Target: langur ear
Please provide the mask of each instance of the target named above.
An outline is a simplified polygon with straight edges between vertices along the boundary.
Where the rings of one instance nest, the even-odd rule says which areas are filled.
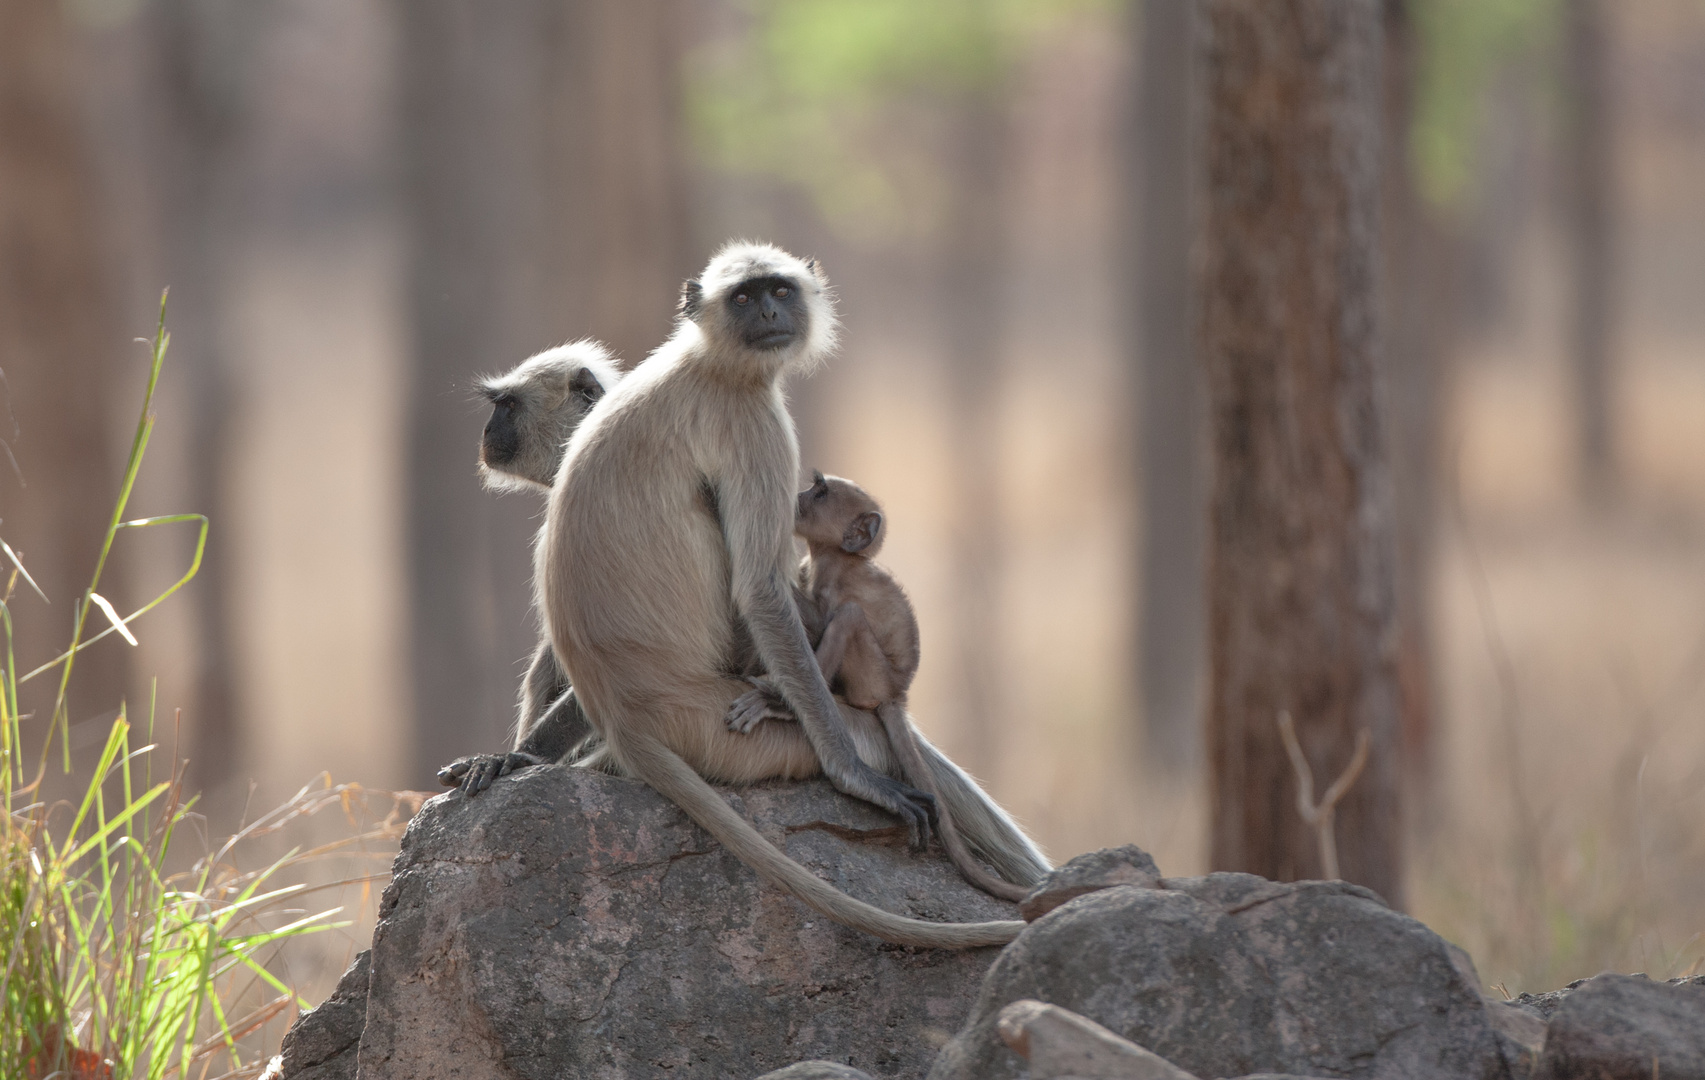
[[[883,524],[883,515],[876,511],[868,511],[858,515],[848,526],[843,536],[840,548],[845,552],[854,554],[862,552],[876,542]]]
[[[605,394],[605,389],[599,381],[595,373],[589,368],[577,369],[571,379],[570,386],[571,391],[590,403],[598,401]]]
[[[696,320],[702,305],[703,290],[699,281],[689,280],[684,283],[678,307],[678,314],[690,320]]]
[[[823,281],[823,275],[817,260],[814,258],[809,258],[805,260],[804,265],[814,278],[820,283]]]

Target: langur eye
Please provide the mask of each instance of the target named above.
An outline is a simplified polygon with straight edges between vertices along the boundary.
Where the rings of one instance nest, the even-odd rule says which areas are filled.
[[[774,289],[773,295],[777,298],[784,298],[788,296],[791,290],[785,286],[779,286]]]
[[[740,305],[744,305],[748,303],[750,298],[746,293],[737,293],[734,297],[734,302]]]

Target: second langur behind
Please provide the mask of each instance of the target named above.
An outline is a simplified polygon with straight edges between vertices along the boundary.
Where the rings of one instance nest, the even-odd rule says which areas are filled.
[[[540,352],[504,374],[481,379],[477,388],[493,409],[482,431],[478,460],[483,485],[496,491],[529,490],[547,493],[561,465],[568,441],[587,415],[622,378],[622,370],[609,348],[593,339],[581,339]],[[458,759],[437,772],[440,782],[473,796],[486,789],[495,779],[522,767],[555,762],[571,752],[591,732],[552,649],[548,634],[542,634],[522,684],[512,750],[505,754],[479,754]]]

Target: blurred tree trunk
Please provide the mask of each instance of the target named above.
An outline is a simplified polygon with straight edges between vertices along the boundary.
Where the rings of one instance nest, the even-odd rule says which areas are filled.
[[[551,187],[555,199],[578,193],[584,201],[559,212],[565,233],[551,251],[552,306],[566,305],[571,324],[565,333],[593,334],[613,347],[629,367],[639,362],[671,333],[681,284],[699,271],[710,253],[693,250],[682,150],[680,65],[684,46],[683,5],[677,0],[573,0],[567,7],[561,82],[551,95],[550,127],[565,134],[552,140],[552,173],[564,179]]]
[[[474,466],[483,412],[469,394],[475,375],[506,369],[539,349],[593,332],[618,347],[630,364],[664,338],[690,255],[683,256],[686,211],[678,164],[678,8],[674,0],[622,3],[617,0],[408,0],[400,4],[403,171],[410,243],[409,309],[414,357],[408,421],[408,519],[413,732],[408,783],[430,785],[434,770],[458,754],[489,748],[506,739],[521,668],[538,628],[529,611],[531,568],[528,541],[538,522],[536,500],[500,499],[479,489]]]
[[[1615,280],[1614,213],[1613,109],[1609,84],[1607,8],[1597,0],[1568,0],[1566,7],[1567,52],[1564,65],[1567,99],[1565,127],[1566,227],[1571,242],[1572,284],[1568,346],[1575,382],[1577,439],[1581,490],[1589,500],[1601,500],[1613,493],[1616,481],[1615,448],[1610,379]]]
[[[211,519],[201,572],[187,588],[195,613],[193,646],[194,682],[186,715],[190,782],[194,788],[210,788],[232,777],[242,752],[243,719],[236,679],[235,605],[240,591],[233,564],[236,508],[231,492],[237,398],[225,340],[225,316],[234,301],[230,287],[235,221],[233,198],[239,140],[247,105],[250,64],[267,6],[254,0],[233,5],[187,0],[161,0],[149,7],[147,29],[153,98],[161,112],[157,139],[150,143],[149,165],[159,183],[163,266],[171,289],[168,316],[173,333],[170,363],[185,392],[188,426],[188,508]]]
[[[1363,729],[1372,737],[1369,764],[1339,806],[1336,832],[1343,876],[1402,904],[1397,756],[1399,697],[1395,668],[1394,539],[1376,363],[1381,23],[1377,0],[1206,0],[1204,37],[1206,202],[1201,300],[1202,350],[1208,373],[1214,457],[1209,549],[1211,866],[1285,880],[1321,876],[1320,845],[1296,809],[1297,785],[1275,722],[1281,710],[1291,713],[1320,792],[1345,770]]]
[[[1145,0],[1141,7],[1136,129],[1130,141],[1136,190],[1137,298],[1138,325],[1132,338],[1140,388],[1134,425],[1139,436],[1142,495],[1140,515],[1138,669],[1148,761],[1163,768],[1194,766],[1201,758],[1201,693],[1205,643],[1203,547],[1205,534],[1205,457],[1202,377],[1192,346],[1190,255],[1193,210],[1191,94],[1194,48],[1194,0]]]
[[[1397,556],[1398,670],[1402,696],[1401,743],[1405,770],[1424,794],[1434,742],[1429,646],[1430,607],[1441,396],[1457,321],[1455,275],[1458,258],[1455,239],[1418,193],[1412,169],[1408,136],[1413,118],[1419,44],[1412,14],[1414,0],[1383,0],[1385,136],[1381,156],[1381,359],[1387,388]]]
[[[127,396],[141,381],[120,377],[128,337],[119,330],[106,275],[95,182],[74,82],[75,67],[65,5],[55,0],[10,0],[0,6],[0,370],[5,408],[0,417],[0,531],[17,552],[52,603],[43,605],[20,580],[13,601],[19,667],[25,672],[57,655],[69,642],[75,609],[94,569],[118,487],[120,462],[112,435],[114,392]],[[70,700],[72,722],[116,710],[126,687],[127,648],[115,638],[78,657]],[[21,688],[21,708],[35,713],[37,731],[47,728],[58,680],[45,674]],[[103,576],[102,591],[121,607],[130,598],[122,586],[123,565],[112,565]],[[87,620],[92,633],[108,625],[97,610]]]
[[[1001,482],[1002,443],[999,410],[1004,379],[1002,293],[1007,242],[1003,177],[1008,166],[1009,130],[1004,95],[993,88],[969,91],[954,105],[955,129],[948,152],[953,195],[948,204],[941,251],[944,345],[950,382],[954,493],[953,574],[962,763],[973,772],[987,775],[998,760],[998,736],[1003,727],[1004,674],[1001,590],[1006,560]]]

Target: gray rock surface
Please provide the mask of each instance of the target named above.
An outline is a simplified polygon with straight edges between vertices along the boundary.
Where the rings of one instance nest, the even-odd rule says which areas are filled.
[[[1161,877],[1158,868],[1150,855],[1133,844],[1083,854],[1056,868],[1024,898],[1019,908],[1025,921],[1033,921],[1071,900],[1088,893],[1120,885],[1158,887]]]
[[[1551,1016],[1546,1040],[1534,1077],[1543,1080],[1705,1080],[1705,985],[1691,985],[1689,980],[1668,984],[1637,976],[1605,974],[1575,985]]]
[[[1485,1007],[1507,1067],[1511,1080],[1529,1080],[1535,1069],[1546,1038],[1546,1023],[1528,1012],[1510,1004],[1485,998]]]
[[[1004,1007],[997,1018],[997,1032],[1006,1045],[1029,1062],[1030,1080],[1197,1080],[1193,1076],[1146,1049],[1120,1037],[1087,1018],[1058,1006],[1023,998]]]
[[[284,1037],[280,1057],[280,1076],[296,1080],[355,1080],[358,1043],[364,1026],[370,971],[370,951],[363,951],[356,956],[328,999],[315,1008],[302,1014]]]
[[[1579,979],[1558,990],[1536,994],[1524,992],[1505,1004],[1521,1009],[1544,1020],[1548,1020],[1571,994],[1588,983],[1590,979]],[[1705,987],[1705,975],[1696,975],[1669,979],[1666,985]],[[1627,977],[1648,978],[1644,973],[1637,973]]]
[[[999,1080],[1024,1076],[1021,1059],[1000,1042],[995,1025],[1004,1005],[1032,997],[1081,1014],[1199,1077],[1228,1077],[1262,1072],[1395,1079],[1501,1080],[1507,1071],[1477,986],[1457,968],[1447,944],[1415,920],[1391,911],[1370,891],[1338,882],[1278,884],[1248,875],[1216,874],[1203,878],[1165,880],[1161,889],[1121,886],[1081,896],[1038,920],[1004,951],[990,972],[969,1021],[938,1058],[930,1080]]]
[[[1543,1020],[1548,1020],[1561,1006],[1564,1000],[1577,988],[1585,984],[1587,980],[1579,979],[1558,990],[1536,994],[1524,992],[1508,1003],[1512,1007],[1517,1008]]]
[[[1544,1019],[1536,1012],[1489,996],[1482,990],[1481,995],[1483,1007],[1504,1061],[1510,1080],[1529,1080],[1545,1040],[1546,1026]],[[1470,956],[1459,947],[1447,943],[1446,948],[1456,970],[1470,986],[1482,987],[1483,983]]]
[[[359,1050],[361,1080],[546,1080],[660,1076],[749,1078],[803,1059],[833,1059],[893,1080],[923,1076],[939,1047],[961,1026],[996,951],[913,950],[889,945],[832,923],[766,886],[667,801],[642,784],[574,768],[528,769],[470,800],[457,792],[430,800],[410,825],[380,909],[365,1026]],[[819,782],[762,785],[726,795],[758,828],[796,859],[855,896],[893,911],[934,920],[1011,919],[1015,909],[965,884],[944,858],[911,854],[894,819]]]

